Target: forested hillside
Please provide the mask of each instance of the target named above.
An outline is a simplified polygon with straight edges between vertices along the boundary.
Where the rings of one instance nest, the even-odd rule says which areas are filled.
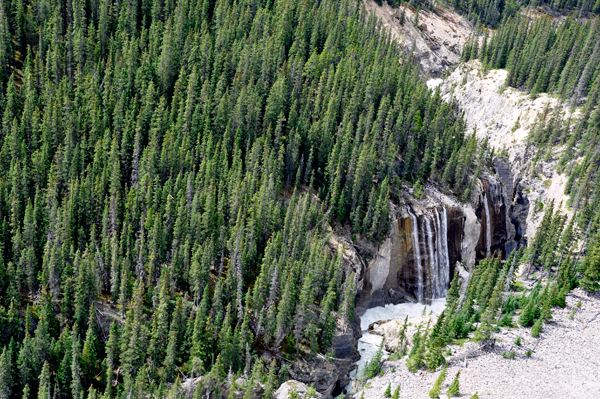
[[[401,52],[373,17],[366,16],[359,1],[261,0],[100,1],[96,0],[6,0],[0,2],[1,127],[0,180],[0,398],[124,398],[177,395],[184,377],[204,375],[194,397],[210,392],[218,397],[227,375],[251,375],[243,389],[250,398],[259,381],[265,384],[264,398],[272,395],[281,363],[264,364],[260,356],[266,350],[280,358],[329,352],[335,330],[353,323],[354,277],[343,271],[340,255],[326,246],[329,226],[350,226],[354,234],[376,243],[389,230],[389,204],[404,181],[420,186],[428,179],[439,178],[448,189],[468,196],[472,163],[488,159],[474,136],[465,137],[464,124],[456,107],[427,90],[410,60],[399,61]],[[109,328],[99,320],[113,320]]]
[[[600,288],[597,282],[600,278],[600,260],[598,256],[600,245],[600,69],[600,18],[580,19],[570,16],[563,21],[545,17],[533,20],[521,15],[504,21],[490,39],[486,35],[480,44],[474,39],[463,50],[463,61],[478,57],[486,68],[504,68],[508,70],[507,85],[528,92],[533,97],[545,92],[560,99],[560,105],[554,110],[546,110],[535,127],[529,132],[529,143],[537,152],[530,167],[533,174],[537,162],[558,161],[558,170],[569,177],[564,191],[570,196],[567,206],[576,212],[576,220],[581,230],[581,254],[590,254],[579,267],[584,277],[584,283],[591,291]],[[566,107],[580,108],[574,118],[564,118]]]
[[[600,14],[600,1],[596,0],[517,0],[513,1],[497,0],[444,0],[440,1],[430,0],[375,0],[379,2],[385,1],[393,7],[399,7],[402,5],[408,5],[415,8],[435,9],[443,6],[452,8],[464,15],[474,24],[492,28],[496,28],[504,20],[515,16],[519,14],[525,9],[532,13],[549,14],[556,16],[568,14],[574,14],[579,17],[583,17]]]

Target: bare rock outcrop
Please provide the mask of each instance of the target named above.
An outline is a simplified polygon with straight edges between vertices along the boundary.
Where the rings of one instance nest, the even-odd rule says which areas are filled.
[[[291,397],[292,392],[297,393],[299,398],[308,398],[306,394],[309,388],[306,384],[295,380],[288,380],[282,384],[274,394],[274,399],[287,399]],[[323,396],[319,393],[316,393],[316,396],[311,397],[321,398]]]
[[[422,73],[432,77],[440,77],[451,67],[459,63],[462,49],[468,38],[472,35],[473,27],[465,18],[456,13],[438,8],[433,11],[420,10],[417,22],[416,15],[417,10],[409,7],[392,8],[384,1],[381,6],[372,0],[364,0],[366,10],[374,13],[390,31],[393,37],[400,43],[406,54],[411,54],[417,58]]]
[[[533,98],[526,93],[506,86],[507,70],[484,71],[479,61],[474,60],[459,66],[445,79],[430,79],[427,85],[432,89],[439,88],[442,96],[445,100],[457,102],[464,114],[468,131],[475,130],[478,138],[488,138],[489,144],[496,149],[496,154],[502,154],[494,160],[495,176],[502,185],[506,195],[506,204],[509,221],[513,227],[507,226],[507,234],[515,237],[513,242],[507,242],[507,250],[514,249],[517,240],[533,238],[543,215],[535,206],[553,199],[556,207],[560,206],[562,212],[571,213],[567,206],[568,196],[563,193],[568,178],[556,171],[557,158],[562,149],[556,149],[549,160],[537,163],[534,170],[531,162],[537,150],[527,139],[530,131],[536,123],[548,119],[553,111],[564,112],[563,118],[576,117],[580,111],[564,108],[555,97],[545,94],[541,94]]]

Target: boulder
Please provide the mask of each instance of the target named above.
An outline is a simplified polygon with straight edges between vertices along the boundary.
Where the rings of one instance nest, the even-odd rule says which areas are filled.
[[[306,393],[309,387],[305,384],[296,380],[288,380],[282,384],[274,394],[274,399],[286,399],[290,398],[290,394],[295,390],[299,398],[306,398]],[[315,398],[320,398],[323,396],[317,392]]]

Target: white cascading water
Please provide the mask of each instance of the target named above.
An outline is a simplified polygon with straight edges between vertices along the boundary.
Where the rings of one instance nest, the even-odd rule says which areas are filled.
[[[423,302],[423,277],[419,237],[418,218],[409,210],[408,210],[412,223],[412,235],[413,245],[415,256],[415,261],[417,268],[417,290],[416,294],[417,298],[417,302]]]
[[[438,210],[435,208],[433,209],[434,215],[433,222],[434,220],[435,238],[436,257],[437,267],[435,271],[434,271],[436,279],[433,291],[433,298],[437,298],[441,297],[444,291],[443,283],[445,279],[444,278],[444,252],[442,247],[443,243],[443,238],[440,234],[442,229]]]
[[[440,268],[442,270],[441,291],[440,297],[445,297],[449,285],[450,279],[450,265],[448,245],[448,232],[447,211],[444,205],[442,209],[441,226],[441,233],[440,237],[441,239],[443,260],[442,264]]]
[[[407,211],[412,221],[412,238],[414,251],[415,263],[417,270],[417,303],[404,303],[395,305],[389,304],[382,306],[368,309],[361,317],[361,329],[363,333],[358,342],[358,350],[360,354],[360,360],[356,363],[357,369],[351,373],[352,380],[361,373],[364,367],[376,353],[383,338],[378,335],[368,333],[367,330],[370,324],[382,320],[397,319],[401,320],[406,316],[417,316],[426,311],[432,311],[435,315],[439,314],[444,310],[446,302],[445,298],[450,276],[450,271],[447,237],[448,237],[448,225],[446,207],[442,206],[441,214],[435,207],[430,219],[428,215],[423,216],[423,227],[419,229],[418,219],[408,207]],[[423,234],[422,241],[425,247],[426,255],[429,259],[427,266],[427,272],[432,281],[432,301],[430,305],[422,304],[424,297],[424,279],[419,234]],[[353,391],[353,386],[351,382],[347,388],[348,393]]]
[[[487,255],[489,256],[491,252],[491,225],[489,209],[487,198],[485,194],[484,194],[483,198],[484,206],[486,221],[486,247]]]
[[[428,254],[428,273],[430,277],[431,283],[431,293],[432,297],[435,297],[435,291],[437,287],[438,283],[437,273],[438,271],[438,263],[435,256],[433,241],[433,235],[431,219],[426,215],[424,217],[425,221],[427,246]]]

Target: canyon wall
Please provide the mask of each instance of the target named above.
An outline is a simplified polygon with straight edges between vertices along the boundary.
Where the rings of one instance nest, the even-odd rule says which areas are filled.
[[[477,261],[489,255],[505,256],[520,245],[524,239],[528,209],[519,185],[513,184],[512,175],[504,160],[498,158],[494,161],[496,173],[483,175],[476,184],[471,200],[466,203],[460,203],[453,197],[443,194],[433,185],[426,186],[424,199],[416,199],[408,191],[404,201],[397,205],[389,234],[368,262],[363,260],[361,267],[357,268],[359,279],[359,297],[357,303],[357,314],[361,315],[368,308],[411,301],[427,303],[436,298],[444,297],[454,272],[455,266],[459,261],[469,268]]]

